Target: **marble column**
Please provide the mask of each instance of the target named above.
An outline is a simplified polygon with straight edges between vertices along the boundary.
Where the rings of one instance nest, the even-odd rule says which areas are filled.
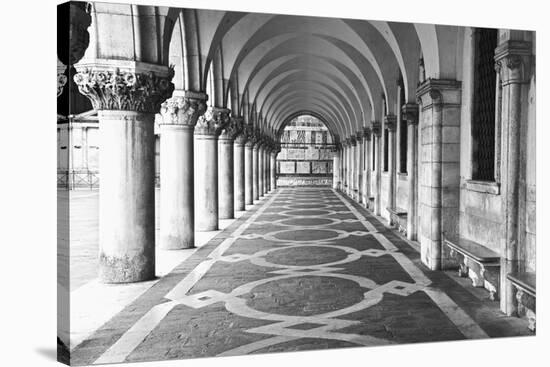
[[[514,287],[506,277],[508,273],[520,270],[520,265],[519,247],[521,239],[519,217],[520,219],[520,190],[522,176],[521,157],[521,143],[522,135],[526,134],[522,127],[522,104],[522,100],[526,98],[526,89],[531,73],[531,62],[532,46],[530,42],[508,39],[498,45],[495,51],[496,68],[500,81],[502,101],[501,110],[496,112],[501,114],[502,133],[507,138],[503,140],[501,177],[502,183],[504,222],[504,237],[501,247],[501,274],[500,309],[508,315],[516,314],[516,304]],[[510,32],[508,37],[512,37],[517,32]]]
[[[270,161],[271,153],[271,149],[272,149],[271,145],[269,145],[266,151],[265,158],[265,163],[266,161],[265,168],[265,178],[264,180],[266,184],[266,188],[265,190],[267,194],[271,191],[271,187],[270,172],[271,172],[270,168],[271,160]]]
[[[259,200],[259,161],[258,163],[259,155],[259,147],[261,143],[258,138],[253,148],[253,154],[252,159],[253,157],[252,164],[253,162],[252,172],[253,184],[252,182],[253,194],[253,199],[255,200]]]
[[[263,197],[264,195],[264,162],[265,164],[264,157],[264,143],[262,143],[258,148],[258,173],[257,178],[258,176],[258,194],[259,198]]]
[[[388,130],[388,139],[387,144],[389,144],[388,149],[388,181],[387,206],[392,208],[395,207],[395,194],[396,190],[395,186],[396,168],[396,135],[397,119],[395,115],[386,115],[384,123]]]
[[[270,177],[271,187],[273,191],[277,188],[276,181],[276,159],[277,153],[275,149],[273,149],[270,155]]]
[[[339,156],[340,152],[339,151],[335,151],[334,153],[333,151],[333,186],[332,184],[333,189],[338,189],[340,177],[339,178],[340,164],[340,160]]]
[[[234,203],[235,207],[235,211],[244,211],[245,209],[245,153],[246,133],[242,127],[240,132],[235,139],[233,148],[234,154],[234,194],[235,198]],[[244,127],[242,119],[241,117],[238,124]]]
[[[376,190],[374,194],[374,214],[380,216],[381,212],[381,178],[382,166],[381,168],[382,161],[381,157],[382,155],[381,146],[380,142],[382,133],[381,128],[381,124],[377,121],[372,121],[372,130],[373,134],[376,138],[375,145],[376,152],[375,157],[375,186]]]
[[[255,141],[253,137],[247,134],[247,140],[245,144],[245,205],[253,205],[254,195],[253,186],[254,188],[254,180],[253,176],[254,166],[253,160],[254,152],[253,148],[255,144]]]
[[[369,203],[369,199],[371,196],[371,134],[371,128],[365,127],[363,132],[364,144],[364,167],[365,167],[363,175],[364,178],[363,183],[363,206],[368,207]]]
[[[418,214],[417,210],[418,192],[418,158],[417,154],[418,148],[418,105],[412,103],[408,103],[402,106],[402,113],[403,117],[407,122],[407,126],[408,130],[407,135],[408,140],[407,145],[407,166],[408,180],[407,182],[408,188],[407,227],[407,238],[410,240],[417,240],[417,225]]]
[[[363,130],[356,132],[357,141],[356,154],[356,162],[357,166],[356,173],[356,183],[357,181],[356,189],[357,187],[356,199],[358,203],[361,203],[363,199],[363,183],[362,185],[363,177],[363,151],[364,147],[363,140]]]
[[[232,118],[222,129],[218,139],[218,166],[219,174],[218,187],[219,203],[218,207],[219,213],[219,219],[234,219],[235,206],[234,203],[235,199],[234,190],[234,142],[235,138],[242,130],[241,120]]]
[[[90,63],[75,66],[77,70],[74,80],[80,91],[91,100],[93,108],[98,111],[100,141],[102,145],[99,154],[99,159],[101,170],[101,182],[99,193],[99,277],[102,282],[111,283],[124,283],[149,280],[155,278],[155,154],[154,117],[160,110],[161,104],[172,95],[174,87],[171,81],[174,72],[167,67],[142,63],[126,63],[119,65],[114,62],[110,64],[96,64]],[[113,89],[110,80],[118,80],[120,88]],[[145,87],[149,93],[142,92]]]
[[[219,229],[219,212],[218,207],[219,203],[218,190],[218,136],[222,129],[229,121],[229,109],[214,107],[209,107],[203,116],[199,117],[194,133],[195,153],[195,166],[201,168],[195,170],[195,197],[196,231],[214,231]]]
[[[351,189],[351,194],[350,196],[354,199],[356,199],[357,187],[357,159],[356,161],[357,153],[356,155],[357,147],[357,138],[353,135],[350,139],[351,144],[350,151],[350,161],[351,173],[350,177]]]
[[[195,244],[194,237],[194,157],[193,146],[194,128],[199,116],[203,114],[206,108],[205,102],[207,98],[206,94],[187,91],[168,100],[162,104],[161,111],[163,118],[160,124],[160,180],[161,184],[160,193],[160,236],[159,247],[163,249],[174,249],[193,248]]]

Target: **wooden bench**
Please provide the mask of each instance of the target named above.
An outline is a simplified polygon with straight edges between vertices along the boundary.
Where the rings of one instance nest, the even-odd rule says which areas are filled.
[[[528,321],[528,327],[533,333],[536,329],[536,278],[535,273],[529,272],[516,272],[507,274],[507,278],[512,284],[516,290],[517,310],[517,317],[525,317]]]
[[[476,242],[461,237],[453,236],[445,236],[442,248],[442,269],[458,269],[459,276],[470,278],[474,287],[483,287],[489,291],[489,298],[492,300],[497,300],[500,287],[500,256],[492,250]]]
[[[394,226],[398,229],[401,234],[402,232],[405,236],[406,235],[407,223],[407,212],[405,209],[397,207],[388,207],[386,208],[390,214],[390,226]]]

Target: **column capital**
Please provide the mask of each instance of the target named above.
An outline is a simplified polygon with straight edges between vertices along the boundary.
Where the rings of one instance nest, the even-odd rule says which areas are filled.
[[[209,107],[202,116],[199,117],[195,128],[195,135],[208,135],[217,137],[225,126],[229,123],[230,117],[230,110],[225,108],[213,107]]]
[[[229,140],[233,141],[239,135],[240,135],[243,129],[243,119],[238,117],[230,117],[229,121],[222,129],[220,134],[219,139],[225,140]]]
[[[357,141],[358,143],[362,143],[364,136],[363,131],[361,130],[359,131],[357,131],[356,134]]]
[[[206,102],[208,97],[205,93],[189,91],[185,91],[182,95],[175,95],[161,104],[160,112],[162,116],[162,120],[161,125],[179,125],[191,127],[194,127],[199,117],[205,113],[206,109]]]
[[[258,136],[255,129],[253,125],[249,124],[245,124],[246,138],[247,139],[245,145],[249,148],[253,148],[256,144],[258,137]]]
[[[372,134],[378,137],[382,136],[381,135],[381,123],[378,121],[372,121],[371,124]]]
[[[394,115],[386,115],[384,118],[384,123],[390,132],[395,132],[397,124],[397,117]]]
[[[351,146],[356,146],[357,142],[357,140],[355,136],[353,134],[351,137],[350,135],[349,142]]]
[[[371,139],[371,135],[372,131],[371,128],[367,127],[364,127],[363,130],[363,134],[364,138],[366,141],[370,141]]]
[[[81,94],[89,98],[95,110],[120,110],[150,113],[159,113],[161,105],[166,99],[170,98],[174,90],[174,85],[171,81],[174,75],[174,70],[170,67],[133,61],[119,60],[95,60],[75,65],[77,72],[73,78]]]
[[[435,105],[440,107],[444,105],[454,105],[458,107],[461,105],[461,82],[456,80],[448,79],[435,79],[429,78],[419,85],[416,94],[418,104],[425,108]]]
[[[407,120],[407,124],[411,124],[413,125],[418,124],[418,105],[414,103],[407,103],[402,106],[402,117],[406,122]]]
[[[532,53],[532,42],[511,40],[508,40],[498,45],[495,51],[495,69],[500,75],[501,83],[504,85],[512,83],[524,83],[528,82],[530,71],[530,60]]]

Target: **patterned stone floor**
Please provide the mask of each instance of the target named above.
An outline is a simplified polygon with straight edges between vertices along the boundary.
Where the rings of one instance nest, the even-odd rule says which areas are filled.
[[[73,350],[70,362],[77,365],[143,361],[378,345],[523,335],[530,335],[523,321],[505,316],[498,311],[498,304],[462,285],[448,273],[428,271],[421,263],[416,250],[365,210],[336,191],[326,188],[282,188],[267,196],[264,204],[256,211],[247,213],[187,259]]]

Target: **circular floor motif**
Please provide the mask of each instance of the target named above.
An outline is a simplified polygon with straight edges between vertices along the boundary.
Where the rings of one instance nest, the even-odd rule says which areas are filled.
[[[356,304],[362,301],[364,291],[355,281],[329,276],[307,276],[302,276],[270,281],[254,287],[251,291],[246,305],[256,310],[274,314],[298,316],[312,316],[346,308]]]
[[[308,210],[307,209],[303,210],[297,210],[287,211],[285,214],[293,216],[313,216],[326,215],[330,212],[329,211],[323,210],[316,210],[312,209]]]
[[[291,219],[286,219],[281,221],[280,224],[291,226],[323,226],[333,224],[338,221],[330,218],[293,218]]]
[[[331,239],[337,237],[339,233],[331,230],[321,230],[301,229],[296,230],[288,230],[280,231],[272,235],[277,239],[288,241],[314,241]]]
[[[342,261],[348,257],[348,253],[341,249],[328,247],[308,246],[302,246],[298,247],[282,248],[266,254],[265,259],[268,263],[281,265],[300,266],[308,266],[326,264]]]

